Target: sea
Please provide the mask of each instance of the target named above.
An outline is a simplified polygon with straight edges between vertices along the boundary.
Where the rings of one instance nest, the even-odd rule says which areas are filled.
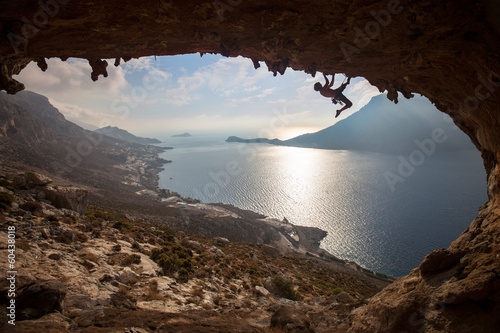
[[[477,215],[479,207],[487,201],[485,172],[479,151],[444,151],[410,152],[406,154],[387,154],[368,152],[287,147],[262,144],[228,143],[222,138],[171,138],[163,144],[174,148],[163,153],[162,157],[171,161],[160,174],[159,186],[208,203],[221,202],[257,212],[273,218],[286,219],[296,225],[317,227],[328,232],[320,247],[340,258],[353,261],[368,269],[396,277],[406,275],[421,262],[424,257],[435,249],[448,247],[470,224]]]

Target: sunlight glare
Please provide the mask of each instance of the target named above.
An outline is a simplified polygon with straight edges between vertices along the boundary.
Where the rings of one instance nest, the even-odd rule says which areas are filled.
[[[281,140],[286,140],[294,138],[301,135],[310,133],[314,133],[322,129],[323,129],[323,127],[317,126],[304,126],[300,127],[286,127],[276,130],[277,137]]]

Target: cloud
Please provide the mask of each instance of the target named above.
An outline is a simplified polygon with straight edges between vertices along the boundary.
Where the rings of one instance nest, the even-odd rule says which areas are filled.
[[[271,75],[265,70],[255,70],[251,61],[245,58],[238,57],[236,58],[224,58],[219,60],[214,63],[201,67],[190,76],[186,75],[178,78],[176,87],[172,88],[166,90],[166,94],[165,103],[172,104],[180,106],[189,104],[194,101],[200,99],[202,95],[211,95],[215,94],[225,98],[233,96],[237,94],[254,92],[260,89],[256,83]],[[273,91],[271,91],[267,89],[258,94],[264,97]],[[238,102],[240,98],[231,98],[231,105]],[[249,98],[244,98],[240,102],[247,102]]]
[[[381,94],[377,88],[371,85],[368,81],[363,79],[363,80],[356,83],[345,90],[346,95],[350,96],[351,100],[356,103],[356,108],[359,109],[367,104],[373,97]]]
[[[272,88],[266,89],[264,90],[259,94],[255,96],[256,98],[261,99],[273,93],[279,89],[275,87]]]
[[[148,70],[152,68],[152,58],[150,57],[145,57],[137,59],[135,58],[121,64],[120,66],[128,73],[132,73],[136,71],[139,71]]]
[[[93,109],[85,108],[78,105],[67,103],[63,103],[56,101],[52,99],[49,99],[50,103],[55,107],[70,121],[82,123],[87,123],[94,126],[99,127],[104,127],[110,125],[115,125],[124,120],[121,117],[107,113],[100,112]]]
[[[260,87],[254,85],[250,87],[248,87],[243,89],[243,91],[249,93],[260,89]]]
[[[108,66],[108,77],[104,79],[101,75],[98,81],[93,82],[90,77],[92,70],[87,61],[79,59],[70,59],[65,62],[55,58],[47,60],[48,68],[46,72],[42,72],[33,61],[20,73],[17,79],[25,84],[27,89],[45,95],[54,99],[73,99],[77,92],[80,96],[85,95],[94,97],[98,96],[102,97],[117,94],[120,90],[127,86],[127,82],[125,78],[125,71],[120,67]]]

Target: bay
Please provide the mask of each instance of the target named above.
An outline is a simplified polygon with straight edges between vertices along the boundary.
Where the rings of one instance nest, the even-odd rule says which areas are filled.
[[[227,143],[222,140],[191,138],[174,138],[164,144],[175,148],[165,152],[162,157],[171,161],[160,174],[159,186],[206,203],[223,202],[281,219],[285,217],[293,224],[317,227],[327,231],[328,235],[320,246],[337,257],[353,261],[369,269],[397,277],[407,274],[432,250],[446,247],[461,234],[477,215],[478,208],[486,202],[486,177],[479,151],[442,152],[438,150],[433,154],[418,160],[408,154],[395,155],[375,153],[274,146],[263,144],[247,144]]]

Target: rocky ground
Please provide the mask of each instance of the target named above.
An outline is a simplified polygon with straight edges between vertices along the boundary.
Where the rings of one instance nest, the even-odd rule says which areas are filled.
[[[9,241],[15,233],[15,272],[15,297],[9,294],[8,269],[1,269],[0,301],[7,306],[11,299],[15,299],[15,327],[18,332],[246,332],[344,332],[348,326],[348,314],[389,283],[368,276],[342,263],[298,252],[284,254],[279,248],[267,245],[231,242],[225,238],[207,238],[182,232],[94,207],[86,209],[87,195],[77,195],[63,187],[53,184],[51,179],[32,171],[1,179],[0,250],[0,265],[5,268],[9,266]],[[2,305],[1,326],[9,331],[12,327],[8,322],[7,307]],[[60,200],[52,202],[44,194],[48,188],[58,193]]]

